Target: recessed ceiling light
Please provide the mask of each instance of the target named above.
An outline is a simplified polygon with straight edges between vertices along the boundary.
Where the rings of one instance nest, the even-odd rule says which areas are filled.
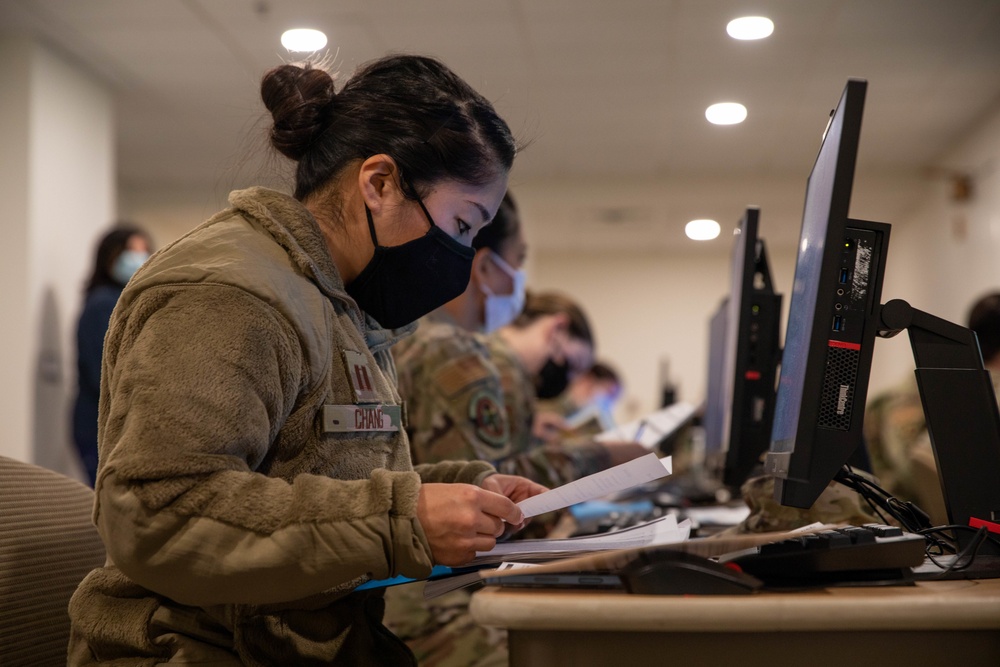
[[[706,119],[713,124],[722,125],[738,124],[744,121],[747,116],[747,108],[741,104],[730,102],[714,104],[708,107],[705,112]]]
[[[319,50],[326,46],[327,42],[327,37],[323,32],[313,29],[292,29],[284,32],[281,37],[281,43],[288,51],[299,52],[314,52]]]
[[[719,223],[714,220],[708,219],[697,219],[689,222],[685,227],[685,233],[687,237],[693,240],[700,241],[712,240],[719,236],[721,229]]]
[[[736,18],[727,24],[727,32],[731,37],[741,40],[754,40],[766,38],[773,33],[774,25],[772,21],[766,17],[754,16]]]

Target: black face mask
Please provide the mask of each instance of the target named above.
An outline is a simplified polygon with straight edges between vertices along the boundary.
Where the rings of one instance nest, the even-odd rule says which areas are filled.
[[[382,247],[378,243],[371,213],[366,205],[367,220],[375,251],[373,257],[357,277],[346,288],[347,293],[370,315],[384,327],[392,329],[407,325],[463,293],[469,283],[475,250],[463,245],[437,227],[423,203],[417,199],[431,226],[430,230],[424,235],[398,246]]]
[[[567,363],[558,364],[550,359],[541,370],[538,376],[537,387],[537,397],[541,399],[548,399],[557,397],[565,391],[569,383],[569,367]]]

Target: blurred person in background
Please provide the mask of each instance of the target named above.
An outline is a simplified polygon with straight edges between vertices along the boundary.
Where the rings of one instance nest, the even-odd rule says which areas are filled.
[[[492,463],[498,471],[530,479],[554,488],[648,452],[641,444],[627,442],[600,443],[589,441],[571,445],[558,441],[559,427],[541,437],[535,431],[536,388],[542,369],[549,365],[565,375],[566,382],[592,365],[594,341],[589,322],[581,307],[562,293],[528,293],[523,311],[507,325],[486,336],[464,328],[439,311],[422,321],[415,335],[392,348],[398,369],[400,394],[407,403],[411,447],[415,464],[452,460],[483,460]],[[507,664],[506,632],[477,625],[467,610],[471,593],[462,589],[425,601],[423,581],[390,588],[386,594],[386,626],[405,640],[424,666],[500,667]],[[542,515],[522,536],[541,537],[555,522],[556,516]],[[502,205],[492,225],[508,226],[504,217],[517,214],[515,208]]]
[[[564,390],[553,398],[539,400],[537,416],[553,415],[564,420],[565,428],[578,432],[582,429],[591,434],[613,428],[615,424],[614,415],[614,408],[622,393],[622,381],[615,369],[606,362],[597,361],[588,368],[574,377]]]
[[[526,289],[526,277],[523,267],[527,253],[527,247],[515,201],[509,192],[504,195],[499,211],[492,222],[477,233],[471,244],[475,251],[469,284],[464,292],[424,318],[420,324],[427,329],[433,328],[431,323],[438,323],[452,328],[453,334],[461,331],[491,333],[512,322],[524,309]]]
[[[152,245],[149,234],[132,224],[121,224],[105,234],[98,243],[92,271],[86,283],[84,304],[76,328],[77,374],[77,393],[72,410],[72,430],[74,443],[90,485],[95,486],[98,459],[97,433],[99,392],[104,339],[113,310],[125,286],[136,271],[150,256]]]
[[[947,523],[947,514],[937,472],[934,455],[914,374],[910,373],[903,382],[869,400],[865,413],[864,432],[872,463],[872,471],[886,490],[900,500],[914,502],[931,516],[932,523],[939,525]],[[991,292],[977,299],[972,305],[966,317],[966,326],[976,333],[985,368],[990,372],[995,391],[1000,387],[1000,292]]]

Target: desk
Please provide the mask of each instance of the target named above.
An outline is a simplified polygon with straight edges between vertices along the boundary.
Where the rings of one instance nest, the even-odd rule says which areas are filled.
[[[808,667],[832,665],[836,667],[950,665],[1000,665],[1000,580],[919,582],[916,586],[872,588],[833,588],[804,592],[770,592],[744,596],[641,596],[615,592],[485,588],[472,596],[471,613],[480,624],[508,628],[511,667],[678,665],[696,667],[718,665],[745,667],[756,665]]]

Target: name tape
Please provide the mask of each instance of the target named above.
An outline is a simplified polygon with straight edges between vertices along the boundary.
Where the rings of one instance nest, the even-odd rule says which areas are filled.
[[[400,430],[402,422],[401,406],[377,404],[373,405],[323,405],[323,430],[328,433],[347,432],[396,432]]]

